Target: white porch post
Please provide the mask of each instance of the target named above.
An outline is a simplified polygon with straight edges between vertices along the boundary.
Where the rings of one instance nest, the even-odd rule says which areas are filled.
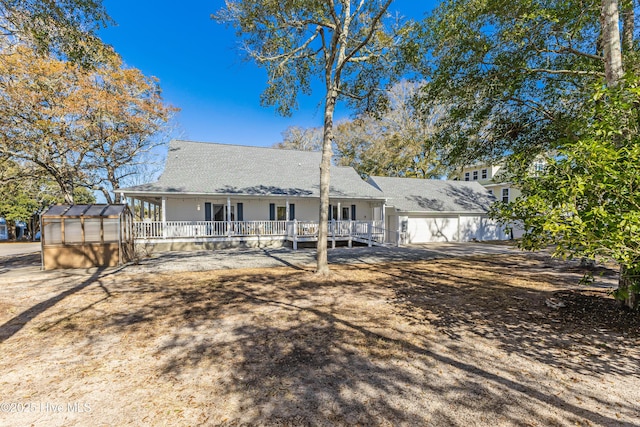
[[[341,202],[338,202],[337,207],[338,212],[337,213],[338,215],[337,220],[340,221],[342,220],[342,215]]]
[[[383,243],[387,243],[386,232],[387,227],[385,215],[386,206],[386,202],[383,202],[381,212],[381,221],[383,232]]]
[[[333,219],[331,221],[331,231],[332,245],[332,249],[335,249],[336,245],[336,240],[335,236],[336,228],[336,221],[337,220]]]
[[[292,230],[293,238],[293,249],[296,250],[298,249],[298,241],[297,230],[298,226],[297,221],[295,218],[292,223],[293,227],[293,232]]]
[[[230,236],[232,231],[232,227],[231,220],[232,222],[231,211],[231,204],[230,197],[227,197],[227,218],[228,226],[227,235]]]
[[[163,196],[161,202],[161,210],[162,230],[162,239],[166,239],[167,235],[166,220],[166,198],[167,197]]]

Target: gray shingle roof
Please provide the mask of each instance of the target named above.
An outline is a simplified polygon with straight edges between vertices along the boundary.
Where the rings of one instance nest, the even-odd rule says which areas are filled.
[[[398,210],[404,212],[486,212],[495,199],[483,186],[476,182],[454,181],[427,179],[403,178],[396,178],[372,176],[368,179],[370,184],[380,189],[388,199],[387,204],[393,206]]]
[[[157,182],[122,189],[118,191],[131,192],[208,194],[235,195],[267,195],[313,197],[319,197],[319,167],[322,153],[279,149],[173,140],[170,144],[164,172]],[[330,197],[367,198],[384,199],[382,193],[362,180],[353,168],[332,166]]]

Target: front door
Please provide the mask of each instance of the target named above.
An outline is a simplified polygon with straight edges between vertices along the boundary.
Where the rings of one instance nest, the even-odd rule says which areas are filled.
[[[279,221],[283,221],[287,220],[286,215],[286,207],[284,206],[278,206],[277,209],[277,214],[276,219]]]
[[[205,205],[205,221],[226,221],[225,214],[225,206],[223,205],[214,204],[207,202]]]

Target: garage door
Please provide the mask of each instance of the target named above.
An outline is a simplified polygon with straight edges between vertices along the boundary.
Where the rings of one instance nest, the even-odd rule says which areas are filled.
[[[457,217],[442,217],[438,218],[430,217],[411,217],[407,219],[407,225],[405,237],[406,243],[450,242],[457,241],[457,235],[458,221]]]
[[[494,221],[486,217],[466,215],[468,216],[442,217],[410,217],[406,219],[407,223],[405,237],[405,243],[412,243],[447,242],[462,241],[483,240],[501,240],[506,238],[506,237],[500,226]]]
[[[460,216],[460,241],[483,240],[504,240],[506,237],[504,232],[497,222],[489,218],[478,216]]]

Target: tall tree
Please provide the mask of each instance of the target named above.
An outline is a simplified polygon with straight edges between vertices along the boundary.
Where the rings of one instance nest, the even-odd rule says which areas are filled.
[[[0,59],[0,157],[36,165],[58,183],[66,203],[74,203],[75,189],[80,186],[102,191],[110,201],[109,190],[119,186],[119,180],[129,172],[125,170],[134,164],[136,158],[152,146],[149,138],[157,132],[172,110],[162,104],[156,81],[145,77],[137,70],[124,68],[115,58],[90,70],[69,62],[40,56],[26,46],[18,46],[13,53]]]
[[[84,119],[86,126],[78,130],[82,139],[87,142],[91,148],[86,157],[84,168],[87,172],[87,178],[83,183],[88,189],[101,191],[108,203],[114,203],[114,190],[121,187],[135,175],[145,173],[155,149],[165,144],[162,133],[171,116],[177,109],[163,104],[157,79],[145,77],[137,68],[125,68],[117,57],[107,66],[101,66],[88,76],[88,89],[97,102],[86,109]]]
[[[601,85],[595,89],[593,98],[586,103],[583,117],[572,125],[573,135],[560,141],[558,155],[549,159],[545,171],[536,176],[517,174],[513,176],[514,184],[521,189],[523,195],[510,204],[496,204],[494,214],[505,224],[520,222],[525,230],[520,246],[525,249],[536,250],[552,246],[555,255],[566,257],[585,257],[591,259],[599,257],[617,262],[621,268],[618,288],[614,295],[628,308],[635,309],[640,301],[640,109],[640,79],[635,77],[618,81],[616,85],[608,88]]]
[[[317,259],[317,273],[323,275],[330,274],[327,257],[328,218],[334,111],[339,98],[347,98],[359,104],[373,105],[378,95],[379,81],[393,69],[393,64],[387,61],[397,41],[386,23],[389,19],[388,10],[392,0],[348,0],[276,1],[272,0],[240,1],[226,0],[226,7],[213,16],[218,20],[234,26],[248,56],[266,69],[268,76],[268,85],[262,97],[263,104],[276,107],[281,114],[289,114],[297,105],[298,92],[311,93],[313,79],[319,77],[323,82],[324,96],[324,118],[322,152],[322,159],[320,167],[320,202]]]
[[[573,256],[607,256],[621,265],[618,295],[630,307],[636,307],[640,290],[640,261],[637,256],[637,232],[639,228],[637,174],[639,129],[637,125],[638,79],[637,44],[633,38],[635,23],[635,5],[631,0],[567,1],[522,1],[502,2],[459,0],[444,2],[422,28],[433,63],[427,70],[431,80],[425,93],[425,106],[451,104],[440,138],[452,148],[451,155],[454,160],[465,162],[482,157],[509,157],[515,182],[521,186],[524,196],[511,205],[499,206],[497,214],[506,222],[521,220],[526,227],[522,247],[534,250],[553,242],[557,254]],[[546,173],[533,177],[527,176],[529,161],[534,155],[553,149],[560,155],[551,159]]]

